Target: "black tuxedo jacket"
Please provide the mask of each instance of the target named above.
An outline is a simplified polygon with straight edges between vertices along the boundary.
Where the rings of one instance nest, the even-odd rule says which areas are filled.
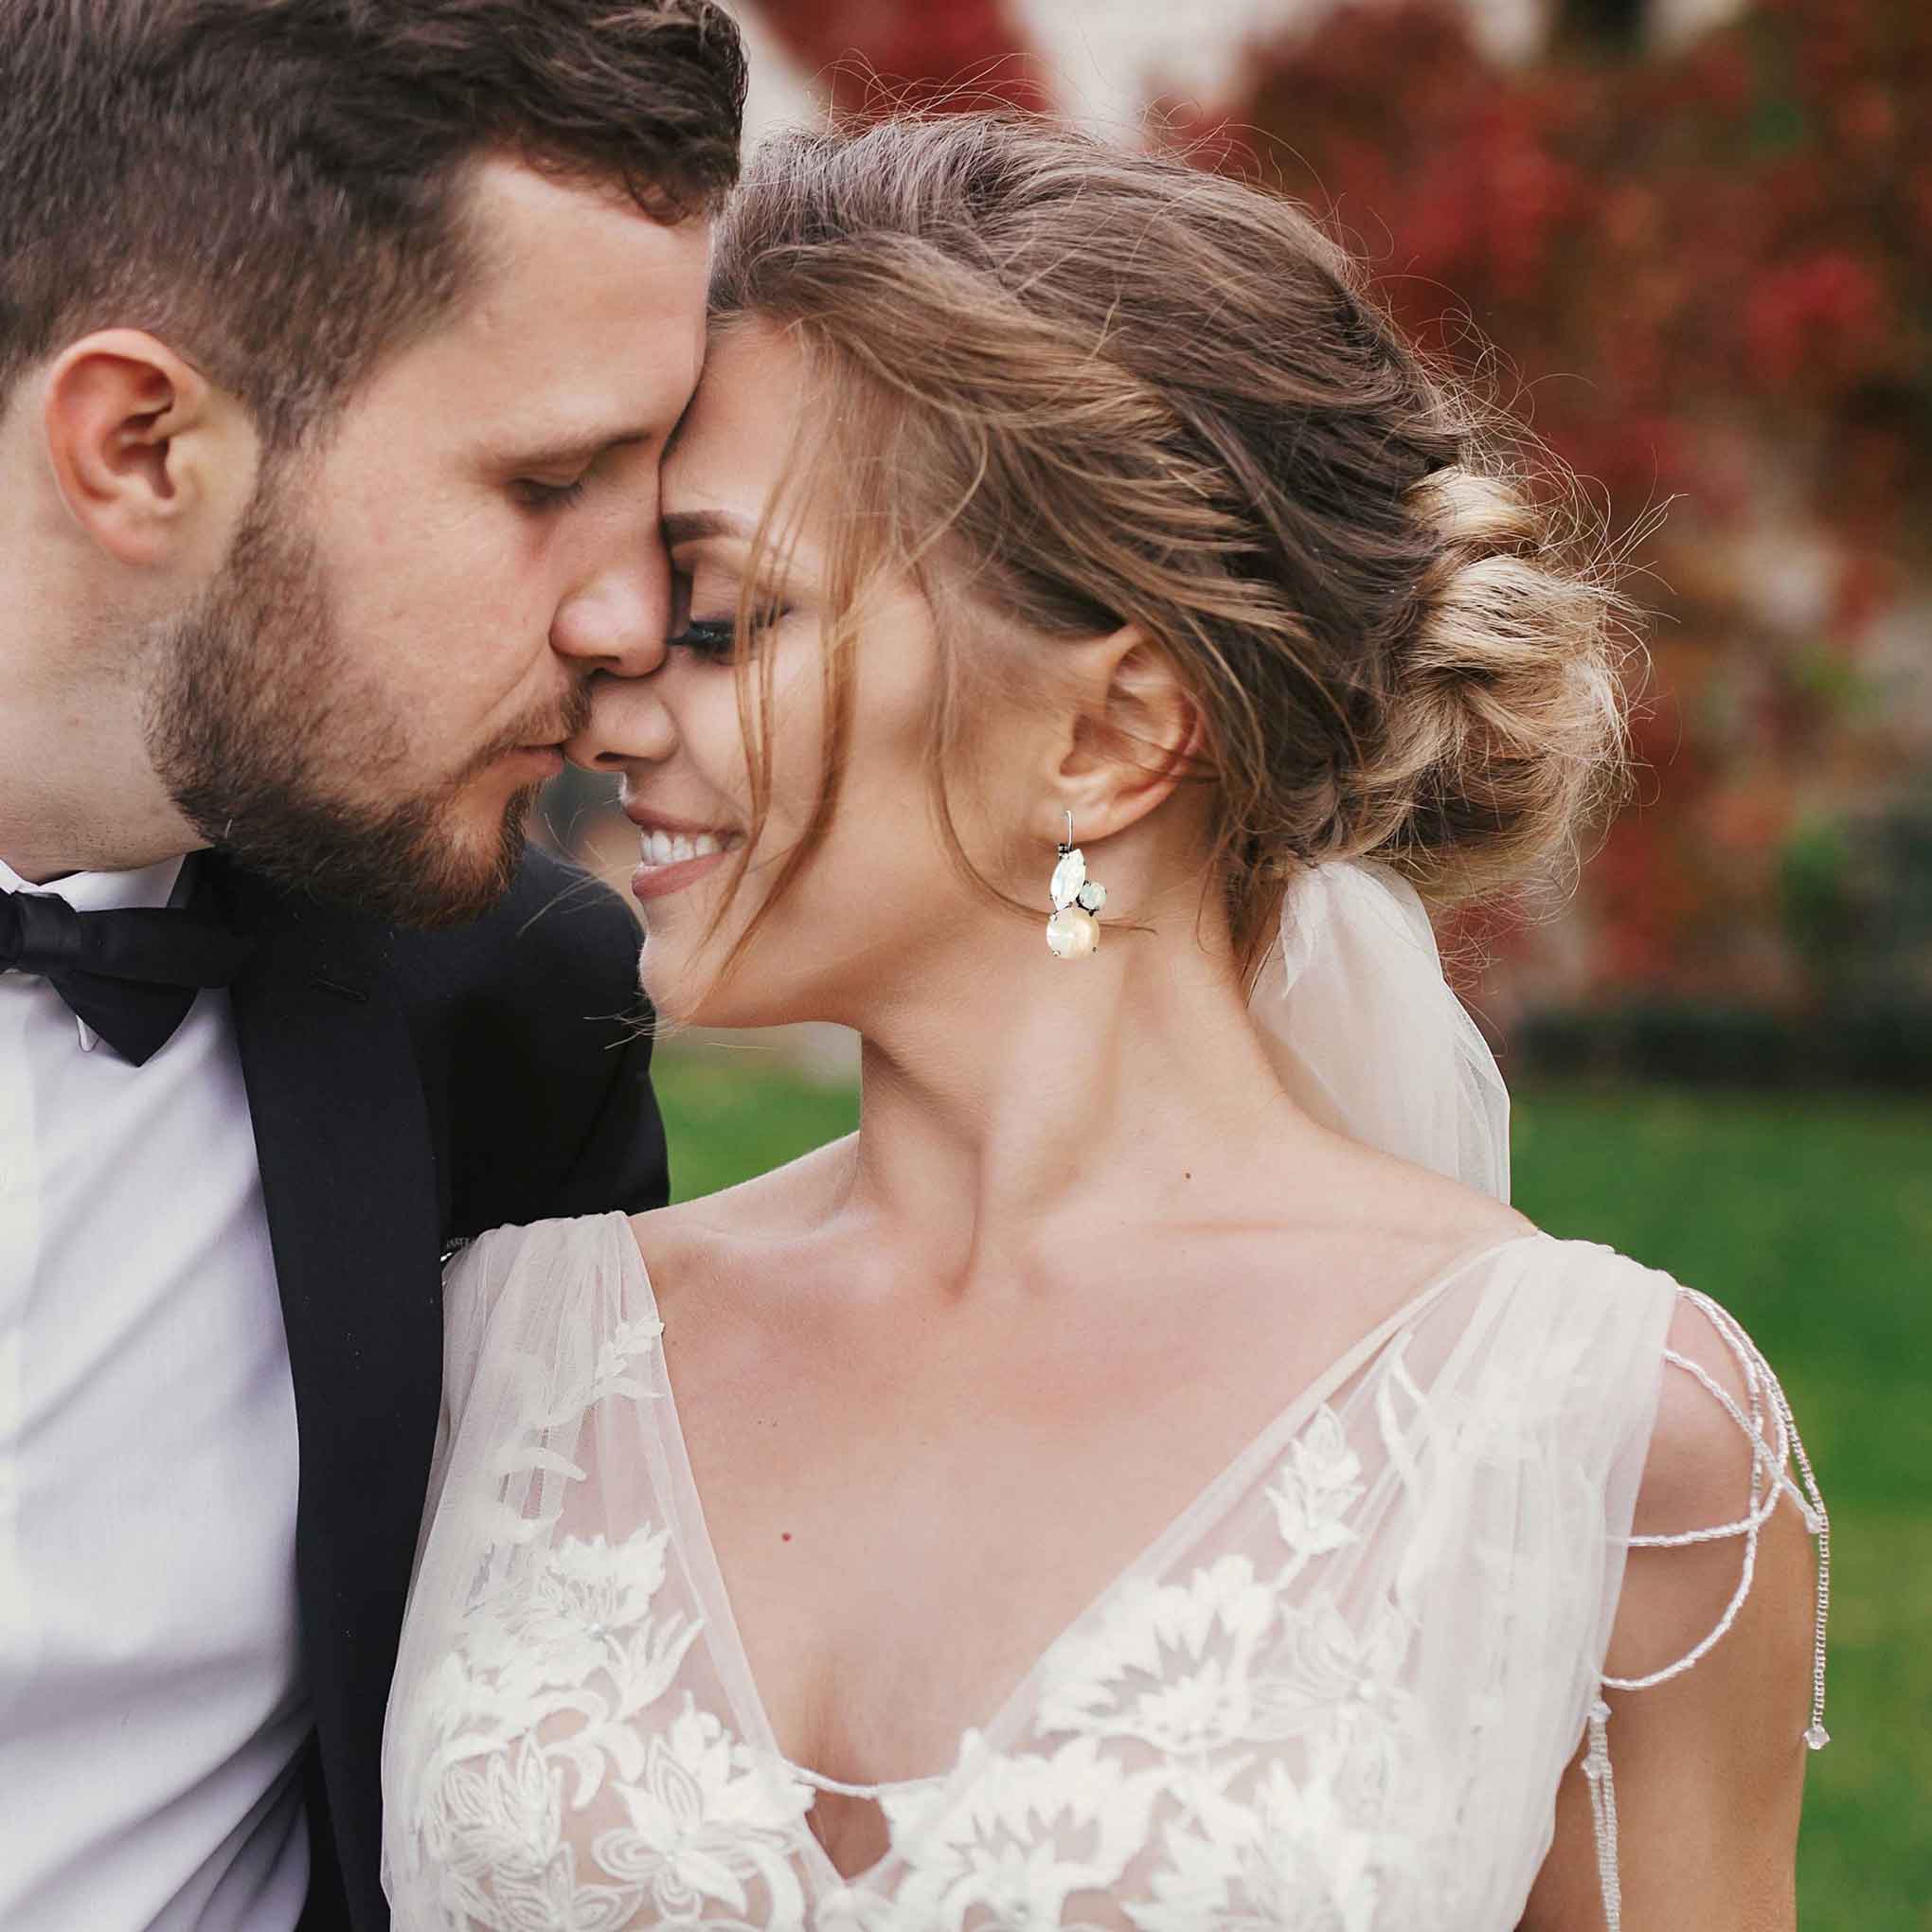
[[[259,943],[231,996],[293,1370],[301,1463],[295,1549],[305,1670],[316,1725],[306,1769],[313,1868],[303,1932],[379,1932],[389,1921],[379,1880],[381,1731],[440,1404],[440,1263],[453,1245],[493,1225],[664,1203],[668,1178],[636,982],[637,927],[615,896],[546,855],[531,852],[505,903],[478,923],[450,933],[410,933],[278,891],[224,860],[207,855],[200,887]]]

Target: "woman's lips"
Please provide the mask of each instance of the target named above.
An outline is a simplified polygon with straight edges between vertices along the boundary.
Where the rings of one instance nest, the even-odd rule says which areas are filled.
[[[736,834],[719,832],[685,832],[653,828],[643,830],[640,839],[642,861],[632,877],[632,891],[642,902],[682,889],[727,857],[740,842]]]

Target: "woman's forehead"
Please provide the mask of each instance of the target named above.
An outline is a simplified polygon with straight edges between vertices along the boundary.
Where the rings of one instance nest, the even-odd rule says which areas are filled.
[[[792,562],[804,561],[821,549],[819,517],[807,498],[819,476],[812,463],[802,463],[804,415],[802,357],[794,343],[765,325],[736,323],[715,335],[703,377],[664,458],[661,487],[661,511],[667,542],[673,547],[708,544],[719,549],[745,549],[767,519],[777,494],[789,499],[777,528],[766,531]]]
[[[681,456],[691,446],[733,438],[771,442],[774,430],[798,420],[803,375],[801,351],[794,342],[766,325],[745,319],[711,331],[698,384],[668,446],[668,459]]]

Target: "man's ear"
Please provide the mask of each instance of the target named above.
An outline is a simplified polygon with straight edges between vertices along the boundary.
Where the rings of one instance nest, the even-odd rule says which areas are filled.
[[[1071,809],[1085,836],[1098,839],[1128,828],[1166,799],[1184,778],[1203,746],[1203,725],[1199,708],[1182,682],[1172,657],[1130,624],[1074,650],[1076,676],[1087,699],[1059,765],[1052,810]]]
[[[158,339],[138,331],[116,329],[96,332],[71,345],[52,365],[44,392],[43,425],[52,475],[69,511],[101,550],[134,568],[207,567],[224,552],[233,522],[252,495],[259,452],[255,431],[243,408]]]

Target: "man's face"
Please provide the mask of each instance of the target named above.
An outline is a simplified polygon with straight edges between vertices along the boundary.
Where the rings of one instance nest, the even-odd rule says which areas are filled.
[[[605,193],[551,182],[515,163],[492,160],[479,170],[469,212],[483,267],[451,316],[392,354],[327,430],[321,447],[273,464],[221,576],[195,609],[154,637],[147,721],[155,767],[201,834],[273,876],[415,924],[451,923],[483,912],[505,889],[521,849],[523,814],[584,718],[592,673],[641,674],[656,665],[668,626],[668,568],[657,526],[659,454],[695,387],[703,354],[709,230],[702,223],[664,228]]]

